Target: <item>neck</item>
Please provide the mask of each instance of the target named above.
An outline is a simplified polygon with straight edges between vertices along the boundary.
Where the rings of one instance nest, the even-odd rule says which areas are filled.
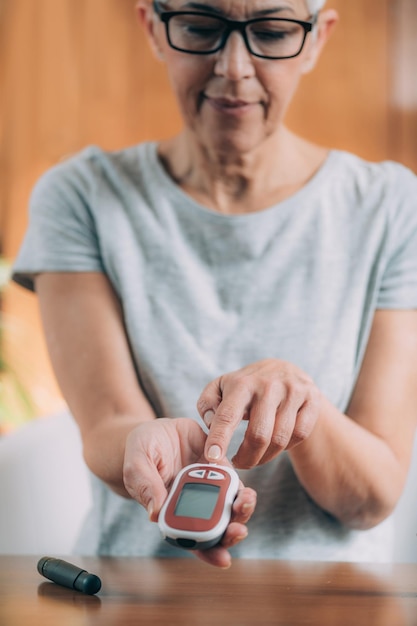
[[[159,155],[168,173],[182,189],[200,203],[219,212],[227,214],[244,213],[258,211],[284,199],[302,187],[321,165],[326,155],[327,151],[302,140],[283,127],[279,131],[265,141],[262,146],[244,154],[237,154],[230,150],[215,151],[200,144],[186,131],[172,139],[161,143],[159,147]]]

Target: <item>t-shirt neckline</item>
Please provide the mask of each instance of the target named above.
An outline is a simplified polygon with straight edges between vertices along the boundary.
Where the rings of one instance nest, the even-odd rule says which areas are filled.
[[[183,209],[193,210],[212,219],[231,221],[242,221],[251,220],[256,217],[266,219],[277,212],[283,213],[297,206],[303,205],[308,197],[312,195],[317,187],[321,187],[322,180],[327,177],[337,155],[338,150],[330,149],[322,164],[304,186],[288,197],[281,201],[258,211],[236,214],[224,214],[216,211],[200,203],[182,189],[167,173],[158,156],[158,142],[154,141],[141,144],[146,154],[146,159],[151,169],[153,176],[157,177],[160,190],[171,197],[173,201],[181,205]]]

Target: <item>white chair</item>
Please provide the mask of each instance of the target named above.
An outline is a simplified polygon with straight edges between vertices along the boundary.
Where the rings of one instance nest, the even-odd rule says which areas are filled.
[[[68,412],[57,415],[40,418],[7,435],[0,438],[0,554],[56,554],[65,555],[71,553],[82,522],[91,502],[91,495],[87,469],[82,457],[81,442],[78,428]]]
[[[79,431],[72,418],[67,412],[56,416],[38,419],[17,431],[0,439],[0,554],[71,554],[77,536],[85,515],[91,503],[91,494],[87,470],[82,457]],[[416,438],[412,465],[405,490],[393,515],[396,532],[394,560],[400,562],[417,562],[417,442]]]

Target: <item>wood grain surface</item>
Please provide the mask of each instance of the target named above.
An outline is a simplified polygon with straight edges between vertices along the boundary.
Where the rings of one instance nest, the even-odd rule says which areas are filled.
[[[71,558],[72,562],[101,577],[103,589],[95,596],[89,596],[61,587],[42,578],[36,570],[37,557],[2,557],[0,561],[0,626],[80,626],[112,625],[123,626],[253,626],[413,626],[417,624],[417,565],[410,564],[384,565],[336,563],[236,560],[228,571],[221,571],[193,559],[154,560],[129,558]]]

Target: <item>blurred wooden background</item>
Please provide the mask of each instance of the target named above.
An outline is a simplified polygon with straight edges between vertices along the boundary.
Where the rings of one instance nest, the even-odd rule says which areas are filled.
[[[0,253],[13,260],[26,229],[28,197],[34,182],[46,169],[65,156],[93,143],[108,149],[115,149],[141,141],[169,136],[180,128],[180,120],[162,64],[154,60],[135,17],[134,0],[0,0]],[[417,171],[417,0],[329,0],[328,5],[338,9],[341,20],[316,70],[305,79],[288,117],[289,127],[322,144],[353,151],[370,160],[396,159]],[[3,296],[2,309],[11,322],[3,340],[4,347],[22,379],[31,391],[40,414],[56,410],[62,403],[51,372],[41,332],[36,297],[11,284]]]

